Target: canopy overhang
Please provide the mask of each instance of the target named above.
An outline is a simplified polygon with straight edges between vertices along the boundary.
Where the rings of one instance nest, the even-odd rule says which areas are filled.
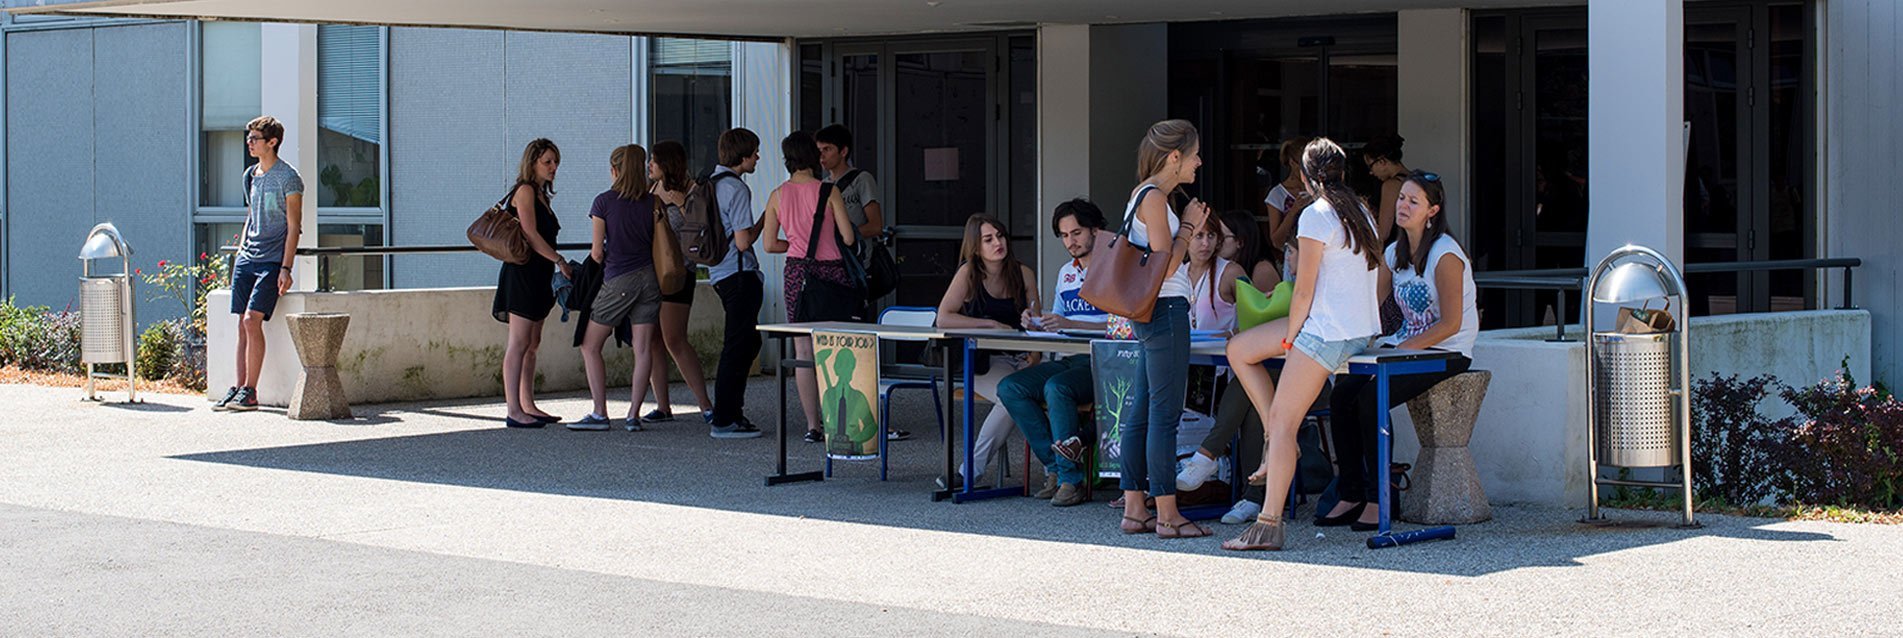
[[[965,32],[1034,27],[1041,24],[1109,24],[1244,19],[1440,8],[1558,4],[1552,0],[1172,0],[843,0],[65,0],[4,0],[5,10],[18,14],[38,14],[483,28],[646,35],[668,35],[749,40]]]

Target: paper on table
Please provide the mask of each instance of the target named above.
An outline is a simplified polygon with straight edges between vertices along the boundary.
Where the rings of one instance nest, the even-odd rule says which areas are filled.
[[[1027,336],[1043,338],[1060,338],[1068,335],[1056,332],[1042,331],[1028,330],[1024,332]]]

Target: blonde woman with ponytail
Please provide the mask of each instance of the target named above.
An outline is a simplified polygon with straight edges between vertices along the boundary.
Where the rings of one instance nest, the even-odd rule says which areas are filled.
[[[1178,509],[1175,488],[1177,426],[1185,403],[1190,336],[1189,301],[1192,289],[1186,271],[1180,269],[1163,281],[1149,321],[1131,321],[1133,330],[1144,350],[1144,373],[1137,378],[1135,394],[1148,397],[1120,435],[1124,512],[1120,528],[1126,535],[1153,532],[1160,538],[1188,538],[1208,536],[1211,532],[1184,517]],[[1168,205],[1169,196],[1185,184],[1193,183],[1201,163],[1198,132],[1185,120],[1165,120],[1151,126],[1138,148],[1138,186],[1133,190],[1124,216],[1135,218],[1130,227],[1129,242],[1140,247],[1168,248],[1171,257],[1184,254],[1192,231],[1205,225],[1209,211],[1203,203],[1192,198],[1180,216]],[[1145,489],[1155,498],[1155,515],[1145,504]]]
[[[1230,363],[1265,426],[1263,465],[1248,480],[1265,488],[1264,507],[1254,523],[1238,537],[1222,544],[1226,550],[1280,550],[1284,542],[1283,508],[1299,456],[1297,427],[1331,375],[1380,332],[1378,289],[1383,257],[1372,214],[1346,183],[1346,154],[1328,138],[1317,138],[1304,148],[1301,165],[1304,186],[1314,199],[1302,212],[1297,224],[1298,258],[1294,296],[1288,318],[1258,326],[1235,336],[1226,347]],[[1280,388],[1275,387],[1261,361],[1286,354]]]

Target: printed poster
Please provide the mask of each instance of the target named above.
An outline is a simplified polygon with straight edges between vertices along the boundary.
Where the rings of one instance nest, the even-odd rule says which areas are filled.
[[[1107,340],[1093,340],[1091,344],[1093,375],[1096,393],[1097,456],[1098,476],[1104,478],[1118,478],[1121,473],[1121,457],[1120,436],[1123,425],[1135,419],[1139,411],[1148,410],[1143,397],[1137,396],[1138,380],[1144,374],[1141,343],[1133,341]]]
[[[820,411],[828,456],[841,460],[864,460],[877,458],[879,425],[875,399],[878,392],[879,355],[877,338],[873,333],[815,331],[813,335],[815,368],[820,396]]]

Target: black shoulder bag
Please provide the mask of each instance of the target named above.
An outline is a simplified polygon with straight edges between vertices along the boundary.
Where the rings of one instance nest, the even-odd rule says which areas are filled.
[[[866,293],[866,276],[863,266],[852,255],[837,232],[832,234],[832,238],[843,257],[842,261],[847,272],[849,282],[843,283],[821,277],[812,266],[821,263],[816,258],[833,185],[822,183],[809,237],[807,256],[802,258],[809,266],[802,279],[797,308],[788,309],[793,322],[844,321],[860,321],[865,307]]]

